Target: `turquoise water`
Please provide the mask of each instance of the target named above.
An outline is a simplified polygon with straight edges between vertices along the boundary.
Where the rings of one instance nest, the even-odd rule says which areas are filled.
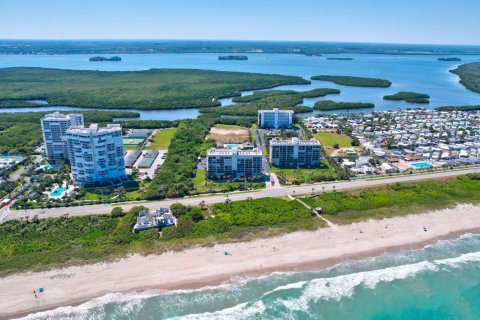
[[[428,162],[418,162],[416,163],[412,163],[411,166],[413,166],[415,168],[419,169],[423,168],[432,167],[432,166],[433,165]]]
[[[58,164],[51,164],[53,165],[48,165],[44,168],[48,170],[52,169],[56,169],[60,167],[60,165]]]
[[[233,284],[190,291],[177,291],[166,293],[109,294],[76,307],[65,307],[29,316],[25,319],[219,319],[340,319],[344,320],[383,319],[404,319],[408,320],[423,319],[480,319],[480,235],[466,235],[456,240],[439,242],[420,250],[410,251],[342,264],[332,268],[312,272],[292,273],[278,273],[265,277],[250,280],[240,279]]]
[[[54,192],[50,193],[50,196],[53,197],[59,197],[63,195],[66,190],[66,189],[62,187],[58,187]]]
[[[318,98],[305,99],[303,105],[312,106],[317,100],[328,99],[337,101],[374,102],[377,111],[420,106],[430,108],[445,105],[473,105],[480,104],[480,94],[469,91],[458,83],[458,77],[448,71],[460,64],[480,61],[480,55],[459,56],[462,62],[441,62],[436,59],[441,56],[410,55],[348,54],[354,61],[343,61],[327,60],[331,55],[325,55],[321,57],[311,57],[293,54],[248,54],[249,61],[220,61],[217,54],[199,54],[123,54],[121,63],[88,62],[89,55],[0,55],[0,68],[9,67],[28,66],[71,69],[116,71],[125,70],[143,70],[153,68],[190,68],[282,74],[300,76],[308,79],[312,76],[322,74],[376,77],[387,79],[393,83],[390,88],[367,88],[343,86],[323,81],[312,81],[311,85],[282,86],[278,89],[292,89],[302,91],[320,87],[340,88],[341,94]],[[180,109],[182,110],[140,111],[141,119],[163,119],[168,120],[198,117],[198,109]],[[411,91],[429,94],[431,103],[427,105],[410,104],[405,102],[383,100],[384,95],[392,94],[399,91]],[[1,110],[5,112],[68,110],[80,109],[65,107],[39,107],[22,109],[10,108]],[[222,105],[231,104],[231,99],[222,99]]]
[[[230,149],[238,149],[242,146],[239,144],[224,144],[224,147]]]

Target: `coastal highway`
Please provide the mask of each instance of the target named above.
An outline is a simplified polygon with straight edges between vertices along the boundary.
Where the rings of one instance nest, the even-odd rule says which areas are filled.
[[[431,179],[452,177],[469,173],[480,172],[480,167],[468,169],[411,175],[366,179],[340,182],[322,183],[318,184],[286,187],[265,189],[256,191],[244,192],[240,192],[225,194],[208,195],[156,201],[142,201],[121,205],[117,205],[126,210],[138,205],[142,205],[151,209],[155,209],[161,207],[168,207],[174,203],[180,203],[186,205],[198,205],[203,201],[206,205],[224,202],[227,198],[233,201],[245,200],[249,198],[256,199],[260,198],[307,194],[325,192],[380,186],[394,183],[409,182]],[[31,219],[35,214],[39,218],[58,217],[67,214],[70,216],[77,216],[97,214],[108,214],[114,206],[110,204],[98,204],[94,205],[44,209],[20,210],[10,210],[7,212],[0,212],[0,216],[3,221],[17,219],[28,216]]]

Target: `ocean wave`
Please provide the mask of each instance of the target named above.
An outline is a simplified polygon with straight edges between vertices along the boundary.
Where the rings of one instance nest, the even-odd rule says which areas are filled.
[[[463,254],[457,257],[440,260],[436,260],[435,263],[439,265],[445,265],[451,267],[459,267],[463,264],[465,263],[476,262],[480,261],[480,252],[472,252],[474,253],[469,253]]]
[[[463,264],[480,261],[480,252],[465,253],[457,257],[431,261],[423,261],[418,263],[362,272],[353,273],[330,278],[323,278],[289,284],[285,286],[279,287],[269,292],[270,293],[297,288],[303,290],[299,298],[285,300],[280,302],[286,307],[291,310],[307,310],[309,301],[328,300],[330,299],[339,300],[346,297],[352,297],[357,287],[362,286],[366,288],[373,289],[381,282],[389,282],[416,276],[420,272],[446,270],[446,268],[457,268],[462,266]]]
[[[130,312],[137,307],[141,307],[141,303],[146,299],[158,295],[147,291],[142,293],[129,293],[125,294],[121,293],[109,293],[105,295],[88,301],[77,306],[67,306],[45,311],[34,313],[21,318],[23,320],[39,320],[55,318],[80,320],[87,319],[102,319],[101,312],[106,304],[113,303],[122,304],[123,312]],[[91,312],[94,310],[98,310],[98,316]]]
[[[351,297],[354,293],[355,288],[362,285],[368,288],[374,288],[380,282],[388,282],[399,279],[403,279],[413,276],[421,271],[429,270],[436,271],[438,267],[434,264],[426,261],[419,263],[370,271],[355,273],[329,278],[315,279],[303,284],[302,294],[299,298],[282,301],[282,305],[291,310],[307,310],[309,301],[326,300],[332,299],[339,300],[345,297]]]
[[[258,300],[252,303],[242,303],[232,307],[213,312],[208,312],[200,314],[192,314],[184,316],[169,318],[169,320],[200,320],[204,319],[215,320],[226,320],[249,319],[257,319],[266,309],[265,304],[261,301]]]

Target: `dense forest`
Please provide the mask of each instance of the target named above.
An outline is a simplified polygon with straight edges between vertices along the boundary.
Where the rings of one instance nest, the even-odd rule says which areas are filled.
[[[311,79],[314,80],[330,81],[340,85],[352,86],[367,87],[390,87],[392,83],[387,80],[375,78],[359,77],[348,76],[328,75],[319,75],[317,76],[312,76]]]
[[[405,102],[412,103],[429,103],[429,98],[431,97],[427,94],[424,94],[412,92],[406,92],[402,91],[392,95],[387,95],[383,97],[383,99],[388,100],[398,100],[396,101],[404,100]]]
[[[455,69],[449,71],[460,76],[460,83],[470,90],[475,92],[480,93],[480,62],[465,64],[459,66]]]
[[[250,73],[181,69],[152,69],[144,71],[124,71],[120,72],[68,70],[39,68],[5,68],[0,70],[0,106],[13,107],[11,102],[15,100],[20,104],[25,104],[26,101],[38,99],[47,100],[50,106],[56,105],[95,108],[128,109],[128,108],[156,110],[165,109],[192,108],[211,107],[220,105],[217,99],[224,97],[237,96],[244,90],[263,89],[290,84],[306,84],[311,83],[300,77]],[[2,101],[7,104],[2,106]]]
[[[315,103],[314,108],[316,110],[326,111],[331,110],[352,109],[375,108],[374,104],[370,103],[352,102],[337,102],[330,100],[322,100]]]
[[[435,110],[442,111],[475,111],[480,110],[480,105],[473,105],[469,106],[443,106],[435,108]]]
[[[198,156],[203,153],[205,155],[207,149],[213,147],[215,143],[214,141],[204,140],[210,128],[215,123],[212,118],[202,119],[182,122],[179,126],[169,145],[167,158],[159,171],[146,191],[145,196],[149,199],[178,198],[189,194],[195,188],[192,179],[195,176]]]

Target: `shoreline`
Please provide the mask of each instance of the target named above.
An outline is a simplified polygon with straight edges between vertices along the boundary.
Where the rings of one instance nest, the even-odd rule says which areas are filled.
[[[179,252],[168,252],[163,254],[146,256],[134,255],[112,262],[69,267],[41,272],[32,272],[10,275],[0,279],[0,287],[11,288],[8,293],[0,290],[0,319],[25,316],[32,313],[54,309],[61,306],[75,306],[112,292],[128,293],[150,291],[192,290],[236,282],[240,279],[269,275],[274,272],[306,272],[331,267],[348,261],[352,261],[404,251],[419,249],[441,240],[453,240],[466,233],[480,233],[480,206],[470,205],[458,205],[453,208],[380,220],[373,220],[311,231],[300,231],[276,237],[245,242],[216,245],[210,248],[196,247]],[[32,290],[44,286],[46,304],[40,307],[35,305]],[[224,251],[231,252],[230,256],[224,255]],[[423,226],[427,226],[427,232],[423,231]]]

